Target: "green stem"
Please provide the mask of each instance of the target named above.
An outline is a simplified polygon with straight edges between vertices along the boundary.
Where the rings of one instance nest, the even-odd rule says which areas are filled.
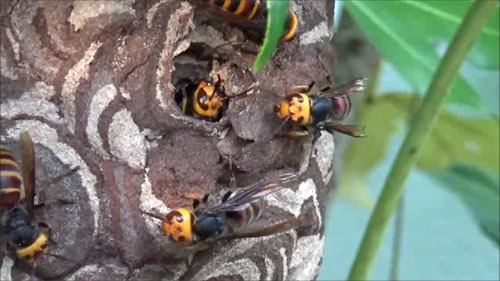
[[[382,66],[382,58],[378,58],[373,77],[369,80],[368,84],[365,91],[365,97],[364,102],[369,104],[373,103],[375,96],[376,90],[379,84],[380,79],[382,71],[381,72]]]
[[[481,30],[487,23],[491,15],[497,8],[497,1],[478,0],[470,8],[448,48],[435,74],[432,82],[414,117],[408,132],[392,166],[369,222],[365,233],[349,275],[349,280],[366,280],[392,215],[398,204],[405,182],[416,159],[419,151],[437,118],[441,106],[460,68]]]
[[[396,214],[395,224],[394,229],[394,234],[392,254],[390,274],[389,280],[395,281],[399,280],[399,267],[401,255],[402,242],[404,214],[404,194],[402,194],[398,207]]]

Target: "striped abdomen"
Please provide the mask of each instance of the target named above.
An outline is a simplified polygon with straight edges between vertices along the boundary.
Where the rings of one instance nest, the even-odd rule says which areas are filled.
[[[298,27],[298,18],[296,14],[291,10],[289,10],[286,21],[285,26],[285,30],[284,34],[281,38],[281,41],[286,42],[288,42],[294,39],[297,33]]]
[[[0,149],[0,208],[11,208],[20,200],[21,196],[21,185],[22,177],[20,168],[13,155],[9,150],[4,149]]]
[[[350,97],[347,95],[339,95],[341,96],[332,97],[333,113],[333,118],[337,120],[342,120],[346,118],[346,116],[350,113],[352,104],[351,101]]]
[[[235,211],[231,211],[226,213],[226,217],[235,223],[238,227],[242,227],[250,224],[254,221],[260,216],[261,212],[260,204],[257,202],[252,202],[254,203],[249,203],[243,210]]]
[[[263,6],[262,1],[258,0],[210,0],[210,4],[218,7],[225,11],[230,12],[238,16],[244,17],[250,20],[254,19],[262,12]]]
[[[267,16],[267,10],[266,12],[265,2],[260,0],[209,0],[210,4],[218,7],[224,11],[232,13],[237,16],[239,16],[251,20],[255,19],[260,16]],[[286,21],[285,30],[283,35],[280,41],[286,42],[291,41],[296,35],[298,27],[298,17],[293,11],[289,10]]]

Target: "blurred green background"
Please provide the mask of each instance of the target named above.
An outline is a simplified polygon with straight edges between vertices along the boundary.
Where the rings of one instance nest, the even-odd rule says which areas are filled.
[[[499,14],[498,9],[474,46],[456,81],[438,121],[422,152],[415,168],[408,179],[402,205],[386,236],[370,279],[385,280],[396,277],[401,280],[418,279],[499,280],[499,118]],[[358,77],[369,77],[375,82],[365,94],[354,98],[354,110],[348,121],[367,126],[368,138],[352,139],[336,134],[335,166],[332,184],[336,187],[332,193],[327,215],[326,236],[323,264],[319,280],[346,280],[373,207],[404,135],[413,110],[426,90],[442,55],[472,1],[336,1],[336,34],[335,38],[336,60],[334,64],[336,84]]]

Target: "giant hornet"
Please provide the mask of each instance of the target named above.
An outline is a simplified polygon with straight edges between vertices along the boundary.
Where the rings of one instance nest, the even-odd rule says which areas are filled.
[[[14,254],[17,259],[33,264],[37,258],[44,254],[65,260],[68,260],[61,256],[47,253],[49,243],[54,243],[51,238],[51,230],[48,224],[43,222],[33,223],[34,209],[40,205],[34,205],[35,189],[35,167],[34,146],[31,137],[27,132],[23,132],[20,137],[20,144],[22,160],[20,168],[10,150],[0,148],[0,236],[7,236],[7,249]],[[24,192],[22,192],[21,183],[24,188]]]
[[[207,196],[200,202],[195,200],[193,210],[186,208],[178,208],[170,212],[164,217],[154,214],[143,212],[145,214],[156,218],[162,221],[162,225],[163,233],[175,241],[183,243],[186,246],[193,245],[199,242],[208,242],[220,239],[230,239],[265,236],[283,232],[296,227],[298,223],[295,217],[267,227],[251,228],[251,224],[258,219],[262,212],[260,202],[263,197],[280,189],[297,179],[299,177],[294,173],[286,173],[267,181],[263,181],[245,188],[234,193],[228,192],[224,195],[220,204],[213,206],[207,203]]]
[[[333,88],[329,86],[322,89],[316,94],[310,94],[315,82],[313,81],[310,85],[304,86],[296,86],[289,88],[285,100],[280,101],[275,105],[274,110],[277,116],[283,121],[283,125],[290,121],[295,124],[306,128],[301,131],[293,130],[287,133],[291,136],[304,136],[309,134],[308,128],[312,127],[320,130],[325,130],[331,134],[335,131],[355,137],[365,137],[364,127],[357,125],[348,125],[342,124],[336,121],[342,120],[347,116],[351,109],[351,100],[349,95],[361,92],[366,88],[367,78],[359,78],[351,81],[339,87]]]
[[[199,0],[191,0],[206,5],[206,1],[210,5],[218,8],[222,11],[232,14],[236,19],[245,19],[251,21],[255,21],[258,19],[267,19],[267,10],[265,0],[211,0],[207,1]],[[289,9],[285,23],[285,28],[283,36],[281,38],[281,42],[288,42],[294,39],[297,33],[299,21],[296,13]]]
[[[228,106],[228,102],[230,99],[244,97],[253,89],[252,87],[238,94],[229,96],[225,92],[224,88],[221,84],[221,79],[219,75],[217,82],[213,83],[205,80],[201,80],[195,83],[188,79],[180,80],[180,89],[181,95],[176,95],[176,100],[184,114],[208,121],[217,121],[221,119]]]

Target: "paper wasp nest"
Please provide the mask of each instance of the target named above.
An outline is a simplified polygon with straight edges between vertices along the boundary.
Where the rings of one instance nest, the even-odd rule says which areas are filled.
[[[325,64],[330,63],[324,48],[329,36],[326,9],[333,3],[326,1],[292,1],[291,6],[300,19],[299,34],[292,42],[280,45],[272,60],[258,73],[251,74],[251,66],[259,45],[246,39],[246,34],[239,29],[212,19],[188,1],[172,0],[146,1],[1,1],[1,144],[17,149],[17,139],[21,130],[28,129],[36,145],[37,200],[48,204],[37,210],[35,218],[50,222],[56,243],[48,251],[69,258],[67,262],[47,255],[36,264],[35,274],[41,280],[262,280],[310,280],[316,278],[321,264],[324,240],[324,215],[334,147],[332,135],[324,134],[313,146],[312,138],[274,137],[262,142],[279,124],[274,115],[272,106],[276,95],[284,96],[287,86],[309,83],[313,79],[326,76]],[[283,171],[299,171],[303,181],[292,189],[282,190],[265,198],[263,221],[271,222],[290,215],[299,216],[307,224],[298,230],[266,237],[216,242],[211,248],[195,253],[189,265],[180,253],[172,253],[159,230],[159,223],[142,215],[141,210],[163,214],[172,208],[190,204],[191,197],[208,193],[217,195],[231,186],[230,159],[238,187]],[[218,122],[206,122],[183,115],[175,100],[176,82],[184,76],[221,75],[227,92],[236,93],[252,85],[257,88],[256,95],[230,102],[224,117]],[[30,274],[1,253],[1,280],[28,280]],[[60,181],[53,182],[54,177],[74,167],[79,167],[77,172]],[[221,44],[235,41],[245,44],[216,47]],[[66,199],[74,204],[58,204]]]

